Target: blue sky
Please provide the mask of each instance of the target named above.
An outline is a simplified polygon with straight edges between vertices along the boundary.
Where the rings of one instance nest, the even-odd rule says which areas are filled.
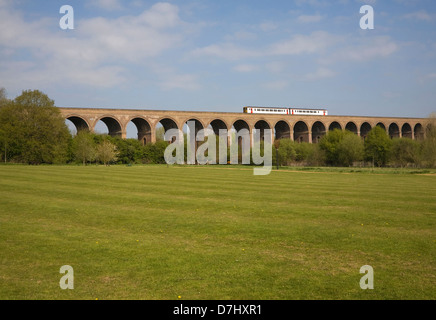
[[[426,117],[436,110],[436,2],[432,0],[298,0],[292,1],[228,0],[142,1],[94,0],[84,1],[64,0],[58,1],[0,0],[0,87],[5,87],[11,99],[26,89],[38,89],[48,94],[59,107],[92,107],[240,112],[245,105],[328,108],[330,114],[343,115]],[[372,5],[375,13],[375,30],[361,30],[359,8],[365,4]],[[63,30],[59,27],[60,7],[67,4],[74,8],[75,30]]]

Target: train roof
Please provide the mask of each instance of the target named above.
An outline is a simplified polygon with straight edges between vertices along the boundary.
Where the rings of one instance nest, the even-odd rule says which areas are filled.
[[[284,108],[287,109],[304,110],[326,110],[328,109],[312,108],[304,108],[286,107],[273,107],[255,106],[245,106],[248,108],[256,108],[273,109],[280,109]]]

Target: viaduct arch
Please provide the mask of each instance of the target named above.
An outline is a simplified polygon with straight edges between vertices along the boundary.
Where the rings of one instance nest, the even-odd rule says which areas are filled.
[[[120,109],[76,108],[59,108],[64,118],[70,120],[78,131],[84,130],[94,131],[96,125],[100,120],[105,123],[108,128],[109,135],[126,138],[127,125],[131,122],[136,126],[138,133],[138,140],[145,144],[156,142],[156,128],[159,124],[163,126],[165,131],[174,128],[182,129],[188,120],[194,120],[196,124],[196,131],[209,127],[218,135],[220,129],[235,130],[247,129],[250,134],[255,130],[260,130],[262,139],[264,129],[273,129],[273,140],[285,138],[300,142],[317,143],[327,132],[335,129],[348,130],[364,139],[372,127],[378,126],[384,129],[391,138],[404,137],[419,140],[425,138],[425,129],[429,123],[427,118],[374,117],[350,116],[336,116],[332,115],[324,116],[260,114],[231,113],[227,112],[201,112],[154,110]]]

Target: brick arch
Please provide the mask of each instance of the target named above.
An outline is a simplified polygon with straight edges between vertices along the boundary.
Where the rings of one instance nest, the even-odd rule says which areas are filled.
[[[379,122],[375,125],[378,126],[385,130],[386,132],[387,128],[386,130],[386,126],[383,122]]]
[[[163,116],[156,121],[152,129],[156,134],[157,127],[159,123],[161,124],[164,129],[164,135],[168,130],[173,129],[181,129],[178,124],[176,120],[174,118],[167,116]],[[171,142],[170,143],[174,142],[176,138],[174,137],[173,137]],[[179,138],[184,138],[182,137],[181,137]]]
[[[169,129],[179,129],[179,127],[178,123],[173,117],[167,116],[162,116],[155,122],[154,126],[154,130],[156,130],[156,128],[159,123],[163,126],[165,131],[166,131]]]
[[[369,122],[365,121],[366,122],[361,123],[359,127],[360,129],[360,135],[364,140],[366,137],[373,127]]]
[[[335,129],[343,130],[342,127],[342,126],[339,122],[335,121],[334,121],[330,122],[330,123],[328,127],[328,131],[333,131]]]
[[[252,127],[250,125],[247,121],[243,119],[237,118],[232,122],[232,126],[230,128],[234,127],[236,131],[237,130],[238,131],[243,128],[243,127],[247,129],[251,132],[252,131]],[[241,127],[242,123],[246,124],[246,126]],[[237,123],[238,123],[238,128],[234,125]]]
[[[90,126],[89,122],[86,118],[76,114],[72,114],[65,116],[65,119],[71,121],[74,125],[76,129],[77,133],[78,132],[82,130],[86,130],[90,131],[91,126]]]
[[[126,131],[127,129],[127,125],[131,122],[136,126],[138,133],[138,140],[142,142],[143,145],[148,144],[152,142],[152,126],[151,124],[145,117],[137,115],[138,116],[133,116],[129,117],[125,124]]]
[[[321,121],[315,121],[312,125],[312,143],[318,143],[321,139],[326,133],[327,132],[326,125]]]
[[[186,125],[188,121],[193,120],[196,122],[196,131],[198,131],[198,130],[206,128],[205,124],[204,124],[203,120],[202,120],[197,117],[189,117],[187,118],[181,122],[183,125],[184,127],[185,123]],[[203,127],[201,128],[197,129],[197,124],[199,124]]]
[[[413,135],[413,131],[412,127],[409,123],[405,122],[401,127],[401,136],[405,138],[409,138],[412,139]]]
[[[305,121],[301,120],[300,120],[296,122],[293,127],[294,136],[294,140],[298,142],[310,142],[309,130],[309,126],[308,125]]]
[[[388,135],[392,138],[399,138],[400,136],[401,131],[400,126],[395,122],[391,122],[388,128]]]
[[[275,135],[275,139],[291,139],[293,136],[293,131],[292,133],[293,128],[287,121],[283,120],[279,120],[275,123],[274,127]]]
[[[424,138],[424,126],[420,123],[416,123],[413,130],[414,130],[414,138],[417,140],[423,140]]]
[[[107,114],[97,118],[94,122],[93,127],[93,131],[95,131],[95,127],[99,121],[102,121],[107,126],[109,135],[115,137],[122,137],[122,133],[125,128],[120,120],[116,117],[112,115]]]
[[[254,123],[253,128],[255,130],[260,130],[260,139],[261,141],[264,140],[265,131],[266,129],[270,129],[272,130],[274,129],[268,121],[264,119],[257,119],[259,120]],[[272,135],[271,138],[272,139],[273,139]]]
[[[251,143],[251,137],[249,136],[244,135],[244,131],[241,130],[245,129],[248,130],[248,134],[251,134],[253,128],[250,125],[247,121],[243,119],[238,118],[233,121],[232,125],[229,129],[231,132],[230,136],[232,137],[230,140],[230,144],[237,143],[240,149],[242,150],[244,145],[247,146],[247,140],[249,146]],[[233,132],[232,130],[233,129],[237,132]]]
[[[229,131],[229,127],[228,122],[220,118],[215,118],[210,121],[209,122],[206,127],[207,127],[211,126],[215,134],[215,135],[219,135],[219,130],[222,129]],[[215,122],[215,125],[212,124]]]
[[[351,132],[352,132],[357,135],[359,131],[359,128],[355,122],[352,121],[348,121],[350,122],[347,122],[345,126],[345,130],[347,130]]]

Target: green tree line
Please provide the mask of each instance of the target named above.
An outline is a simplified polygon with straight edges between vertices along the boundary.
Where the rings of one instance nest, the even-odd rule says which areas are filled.
[[[36,164],[45,163],[49,164],[78,163],[84,164],[99,163],[107,165],[112,163],[123,164],[134,164],[165,163],[164,152],[168,144],[163,138],[163,128],[156,129],[157,143],[144,145],[136,139],[124,139],[82,131],[73,136],[70,132],[59,110],[47,95],[37,90],[23,91],[21,95],[12,100],[7,99],[5,90],[1,88],[0,93],[0,141],[1,159],[5,162]],[[351,132],[337,129],[329,132],[316,144],[298,143],[288,139],[277,140],[272,147],[273,164],[284,166],[355,166],[436,167],[436,118],[433,114],[424,139],[420,141],[404,138],[390,139],[385,130],[377,126],[370,131],[365,140]],[[239,161],[243,160],[241,150],[239,150]],[[228,161],[230,152],[227,148]],[[217,142],[217,154],[219,150]]]

